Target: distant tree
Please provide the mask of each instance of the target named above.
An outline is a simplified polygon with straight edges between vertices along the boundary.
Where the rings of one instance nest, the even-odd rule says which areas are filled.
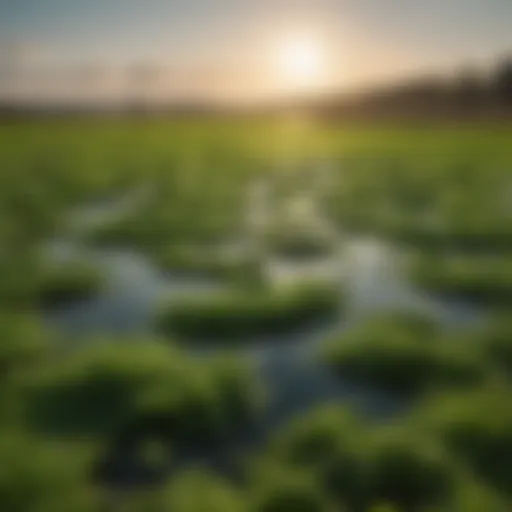
[[[512,105],[512,58],[508,58],[503,62],[499,66],[494,80],[495,82],[495,90],[499,100],[508,105]]]
[[[454,90],[455,101],[462,107],[470,107],[474,106],[482,101],[485,95],[485,84],[483,79],[477,71],[470,68],[464,68],[459,71],[455,79]]]

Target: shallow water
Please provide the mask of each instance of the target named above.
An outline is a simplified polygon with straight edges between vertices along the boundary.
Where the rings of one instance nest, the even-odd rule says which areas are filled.
[[[247,341],[229,349],[251,360],[268,396],[268,405],[263,423],[269,431],[294,416],[322,404],[334,401],[344,402],[367,414],[379,417],[391,414],[399,405],[378,391],[355,385],[332,374],[316,360],[317,349],[327,338],[372,314],[387,311],[409,311],[427,314],[449,326],[455,327],[479,320],[479,312],[466,305],[436,300],[416,290],[408,281],[403,268],[403,257],[390,246],[372,239],[364,239],[345,241],[345,249],[336,264],[330,259],[326,263],[339,281],[345,304],[336,320],[291,335]],[[175,276],[166,276],[158,271],[148,258],[131,251],[84,250],[80,251],[106,271],[107,281],[98,297],[55,311],[46,313],[46,320],[70,335],[78,342],[94,335],[153,335],[153,316],[161,300],[179,300],[183,296],[214,293],[225,288],[221,282]],[[301,269],[307,272],[322,266],[321,262],[298,263],[281,260],[279,270],[288,277],[301,275]],[[193,345],[188,349],[203,354],[214,353],[227,347],[214,348],[209,343],[207,349]],[[67,246],[67,257],[73,257],[73,248]]]
[[[232,350],[250,360],[265,389],[268,402],[264,413],[254,431],[242,433],[227,446],[199,454],[183,453],[183,459],[200,458],[215,466],[223,466],[227,453],[250,448],[260,443],[279,425],[315,407],[331,402],[344,403],[374,418],[385,418],[399,411],[402,404],[377,390],[356,385],[333,374],[317,361],[316,355],[319,345],[328,337],[373,314],[388,311],[410,311],[428,315],[449,327],[456,327],[480,320],[481,314],[475,309],[463,304],[435,299],[416,289],[407,279],[407,255],[388,243],[370,237],[350,238],[336,233],[335,248],[328,256],[299,262],[267,255],[264,261],[265,275],[275,285],[314,278],[338,283],[345,302],[336,320],[292,335],[262,339],[240,344]],[[134,251],[89,249],[68,238],[52,242],[48,248],[52,258],[85,258],[97,264],[104,272],[106,279],[103,289],[95,298],[47,313],[44,319],[65,332],[78,342],[94,335],[153,335],[153,314],[162,300],[179,300],[182,296],[215,293],[224,288],[223,283],[210,280],[164,275],[143,255]],[[269,199],[264,196],[270,190],[260,182],[248,202],[249,238],[268,221]],[[295,215],[306,215],[310,223],[323,226],[333,234],[334,229],[319,211],[312,195],[308,195],[306,201],[293,200]],[[92,215],[86,211],[81,229],[93,228],[108,208]],[[218,350],[209,345],[207,350],[193,346],[188,349],[203,356]],[[126,212],[125,203],[133,204],[133,200],[115,206],[107,216]],[[75,215],[74,226],[80,225],[80,216]],[[130,471],[125,463],[123,472]]]
[[[106,223],[115,222],[134,212],[149,201],[155,191],[153,184],[149,183],[127,191],[121,196],[113,198],[104,198],[88,204],[84,204],[77,207],[69,213],[66,225],[67,231],[71,234],[81,234],[86,231],[91,230]]]
[[[116,334],[146,335],[152,333],[152,320],[159,303],[164,299],[172,300],[191,294],[195,295],[215,292],[222,288],[222,284],[218,282],[179,276],[169,277],[162,274],[152,265],[149,259],[135,252],[126,250],[78,250],[79,258],[85,258],[99,267],[105,277],[105,282],[97,297],[46,313],[47,320],[77,338],[85,338],[91,335]],[[68,248],[67,255],[71,257],[77,254],[72,252],[72,248]]]

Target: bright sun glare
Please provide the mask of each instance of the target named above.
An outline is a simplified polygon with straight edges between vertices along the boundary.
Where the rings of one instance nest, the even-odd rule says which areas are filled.
[[[312,39],[308,39],[304,37],[296,37],[282,42],[279,50],[278,61],[280,72],[287,86],[297,89],[309,88],[317,84],[320,78],[322,65],[321,50],[318,44]]]

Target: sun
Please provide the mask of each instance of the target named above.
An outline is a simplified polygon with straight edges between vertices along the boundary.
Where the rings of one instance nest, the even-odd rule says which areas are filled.
[[[303,36],[297,36],[281,42],[278,52],[278,64],[280,75],[288,88],[301,89],[306,89],[315,86],[319,82],[322,72],[322,52],[319,44],[314,39]]]

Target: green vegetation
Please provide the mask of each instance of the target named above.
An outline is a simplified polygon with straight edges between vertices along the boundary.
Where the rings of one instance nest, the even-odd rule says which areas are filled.
[[[512,451],[512,415],[508,404],[510,397],[510,390],[500,385],[495,385],[470,392],[467,391],[435,397],[420,407],[417,420],[422,424],[424,429],[429,430],[445,443],[445,445],[466,463],[489,484],[510,495],[512,487],[512,474],[509,462]]]
[[[72,510],[78,512],[91,512],[100,508],[99,493],[92,488],[87,479],[88,461],[90,457],[85,450],[64,443],[60,446],[14,431],[1,431],[0,436],[0,457],[2,461],[2,469],[0,473],[0,500],[3,510],[27,512],[37,510],[52,512],[66,512]]]
[[[228,433],[235,427],[252,418],[257,409],[257,391],[240,362],[223,360],[200,363],[188,358],[175,349],[149,342],[128,342],[121,350],[117,343],[93,345],[59,360],[34,376],[27,391],[27,411],[30,424],[44,432],[93,434],[104,436],[136,427],[139,431],[173,440],[191,439],[197,442]]]
[[[322,237],[316,236],[312,234],[297,234],[284,231],[285,232],[272,233],[267,236],[266,245],[272,253],[285,258],[289,258],[298,260],[319,257],[324,257],[330,254],[334,248],[332,242]]]
[[[414,396],[437,387],[464,386],[479,384],[486,378],[488,369],[474,350],[452,340],[438,329],[422,320],[396,317],[374,320],[353,329],[334,340],[327,343],[322,354],[326,362],[342,375],[404,396]]]
[[[184,337],[235,339],[292,332],[318,321],[330,318],[340,309],[340,293],[332,286],[311,285],[274,290],[254,290],[226,292],[214,297],[186,299],[178,303],[172,303],[167,307],[162,309],[157,320],[160,327],[164,332]]]
[[[78,248],[127,247],[149,257],[164,273],[211,277],[225,281],[227,292],[163,304],[154,322],[168,336],[222,341],[298,332],[341,311],[346,297],[330,285],[276,289],[261,280],[262,257],[277,255],[289,260],[329,255],[333,241],[314,229],[305,232],[275,223],[255,234],[248,225],[246,199],[253,182],[268,183],[273,208],[305,191],[317,197],[324,217],[343,233],[371,234],[421,253],[411,273],[423,289],[444,295],[475,299],[487,307],[510,304],[510,254],[512,244],[510,127],[504,126],[455,127],[284,125],[264,120],[88,120],[21,121],[0,125],[0,508],[8,512],[96,512],[115,508],[123,512],[341,512],[505,512],[511,508],[512,418],[510,412],[512,357],[510,312],[469,331],[448,332],[422,318],[401,315],[371,320],[327,342],[320,355],[327,369],[374,389],[416,399],[413,409],[386,423],[356,417],[337,403],[330,409],[307,412],[257,446],[249,443],[253,427],[266,438],[265,395],[250,364],[236,356],[187,352],[186,342],[178,348],[165,340],[127,339],[74,343],[74,336],[43,328],[40,310],[92,297],[107,278],[86,262],[60,265],[43,257],[43,244],[67,236]],[[119,495],[92,479],[93,470],[115,448],[124,453],[137,447],[151,466],[174,466],[168,481],[145,487],[133,479]],[[84,230],[69,225],[80,208],[121,200],[145,188],[149,193],[121,215],[112,215]],[[220,476],[223,466],[184,472],[180,458],[192,446],[194,466],[212,453],[236,468]],[[318,154],[330,165],[329,185],[318,188],[303,170],[314,172]],[[243,257],[220,254],[223,248],[245,244],[259,250]]]
[[[483,327],[477,330],[472,334],[471,341],[477,345],[481,350],[482,354],[507,375],[512,375],[512,322],[509,315],[500,314]]]
[[[242,493],[231,487],[228,483],[213,475],[196,471],[191,471],[180,475],[173,481],[169,485],[163,493],[163,498],[161,502],[163,506],[162,510],[186,512],[200,512],[206,510],[214,512],[248,512],[251,510]]]
[[[36,294],[36,301],[41,305],[45,307],[56,307],[68,304],[71,302],[87,299],[97,293],[101,286],[102,277],[99,271],[90,265],[79,263],[65,263],[59,265],[55,264],[43,271],[38,284]]]
[[[332,508],[329,498],[318,484],[314,476],[304,471],[294,471],[289,468],[282,468],[276,465],[266,467],[264,476],[257,480],[254,491],[254,509],[263,512],[277,512],[285,510],[293,510],[301,512],[325,512]]]
[[[512,303],[512,263],[509,255],[503,256],[446,256],[440,255],[422,255],[417,258],[413,266],[413,277],[418,284],[429,291],[444,295],[477,301],[482,304],[493,305]]]
[[[497,389],[483,389],[477,392],[440,397],[426,404],[411,416],[403,418],[400,423],[371,426],[342,408],[334,406],[317,410],[285,427],[272,441],[254,469],[254,484],[257,489],[272,489],[272,483],[282,481],[303,482],[302,490],[308,497],[321,496],[322,504],[304,510],[398,511],[440,511],[475,512],[482,510],[504,512],[507,508],[507,498],[501,497],[497,489],[502,483],[486,477],[472,457],[496,456],[483,461],[492,475],[505,475],[509,473],[507,459],[496,452],[501,449],[507,449],[503,419],[511,415],[502,410],[497,421],[492,411],[498,413],[504,393],[484,407],[485,398],[489,399]],[[447,433],[450,428],[459,429],[457,436],[465,444],[459,447]],[[475,433],[475,429],[481,433],[467,438],[463,437],[470,431]],[[477,470],[484,480],[475,477],[473,470]],[[463,397],[463,404],[460,408],[456,401]],[[503,425],[503,429],[497,430],[490,426]],[[472,398],[478,400],[473,407],[470,403]],[[485,418],[477,419],[481,413],[486,414]],[[494,467],[491,460],[500,460]],[[474,419],[470,424],[464,421]]]
[[[185,275],[187,276],[219,279],[238,284],[256,284],[262,281],[261,268],[257,261],[246,257],[230,257],[221,253],[213,247],[206,246],[202,247],[178,246],[165,249],[155,257],[158,267],[170,274]]]
[[[0,345],[0,384],[20,372],[31,371],[39,365],[44,363],[51,353],[51,346],[48,335],[42,331],[36,320],[25,315],[17,313],[0,314],[0,338],[2,341]]]
[[[299,419],[279,434],[256,470],[256,483],[261,486],[268,480],[275,483],[278,479],[273,476],[272,468],[277,468],[290,479],[293,475],[309,475],[311,482],[315,482],[313,489],[303,486],[303,492],[308,492],[308,499],[320,495],[329,506],[325,505],[304,510],[341,510],[368,511],[376,504],[392,504],[398,510],[410,511],[423,510],[428,506],[445,505],[453,501],[459,486],[457,466],[444,450],[430,438],[426,437],[404,425],[396,426],[369,427],[342,409],[334,407],[316,411],[303,419]]]

